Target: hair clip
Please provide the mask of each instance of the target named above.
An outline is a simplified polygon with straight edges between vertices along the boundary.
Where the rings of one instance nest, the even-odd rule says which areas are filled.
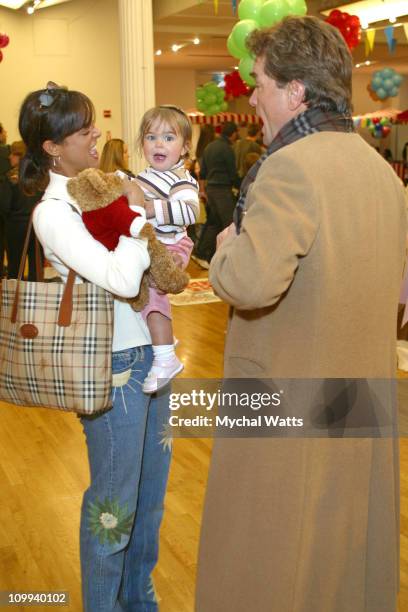
[[[40,107],[42,108],[48,108],[53,103],[54,99],[54,97],[47,91],[44,92],[39,95]]]
[[[41,108],[48,108],[53,103],[55,98],[52,92],[56,92],[59,90],[64,89],[52,81],[48,81],[46,86],[46,90],[40,94],[39,99]]]

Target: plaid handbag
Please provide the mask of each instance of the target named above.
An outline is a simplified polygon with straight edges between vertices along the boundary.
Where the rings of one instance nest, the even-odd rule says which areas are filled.
[[[66,284],[44,282],[37,255],[37,283],[22,280],[32,222],[31,218],[29,225],[17,279],[2,280],[0,323],[0,400],[24,406],[38,406],[66,410],[89,415],[109,407],[111,403],[111,364],[113,321],[113,296],[105,290],[89,282],[74,284],[75,272],[70,270]],[[39,255],[39,245],[36,239],[37,253]]]

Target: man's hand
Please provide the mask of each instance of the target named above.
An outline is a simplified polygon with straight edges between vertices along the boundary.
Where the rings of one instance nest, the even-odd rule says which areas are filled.
[[[217,250],[218,250],[226,238],[231,236],[236,237],[237,235],[235,225],[236,224],[232,223],[230,225],[217,235],[216,244],[216,246]]]

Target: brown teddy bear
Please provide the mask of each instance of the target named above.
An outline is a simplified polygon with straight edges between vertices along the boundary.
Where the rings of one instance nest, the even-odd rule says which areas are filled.
[[[89,232],[110,250],[114,249],[117,245],[120,235],[130,236],[129,229],[134,219],[140,216],[130,208],[126,197],[122,195],[123,187],[123,180],[115,174],[108,174],[96,169],[90,168],[81,172],[75,177],[70,179],[67,186],[69,194],[75,199],[82,211],[82,218]],[[139,236],[148,240],[148,251],[151,263],[149,268],[143,276],[138,296],[128,300],[134,310],[141,311],[148,302],[149,294],[148,288],[150,283],[163,293],[180,293],[187,286],[190,276],[176,265],[170,253],[166,248],[157,238],[154,229],[150,223],[146,222],[140,231]]]

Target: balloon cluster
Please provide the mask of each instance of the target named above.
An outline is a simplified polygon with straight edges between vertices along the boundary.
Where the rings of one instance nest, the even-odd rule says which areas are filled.
[[[254,61],[246,47],[246,40],[248,36],[252,31],[261,27],[270,27],[276,24],[288,15],[303,15],[307,13],[307,8],[305,0],[241,0],[238,9],[238,13],[240,20],[234,26],[227,40],[227,47],[230,54],[234,57],[240,60],[239,65],[239,73],[244,81],[252,87],[255,83],[251,75]]]
[[[0,33],[0,63],[3,59],[3,54],[1,50],[2,48],[6,47],[9,43],[9,39],[8,35],[4,33]]]
[[[243,81],[238,71],[234,69],[234,71],[224,76],[225,88],[224,86],[225,93],[228,98],[234,98],[238,97],[242,95],[246,95],[249,93],[250,89]]]
[[[391,129],[391,123],[389,119],[385,117],[381,118],[373,118],[368,128],[372,136],[379,139],[384,138],[390,133]]]
[[[366,117],[356,117],[353,119],[355,128],[368,128],[372,136],[376,138],[384,138],[389,134],[391,130],[392,122],[389,117]]]
[[[394,97],[398,95],[400,85],[403,79],[403,76],[399,74],[392,68],[383,68],[382,70],[378,70],[373,73],[369,88],[369,93],[374,100],[384,100],[390,97]]]
[[[207,116],[213,115],[221,112],[225,112],[228,108],[228,104],[225,100],[225,93],[224,89],[218,87],[214,81],[210,81],[196,88],[196,97],[197,109],[202,112]]]
[[[336,9],[331,11],[325,21],[339,29],[345,40],[348,47],[351,50],[357,46],[361,39],[361,25],[359,17],[355,15],[351,15]]]

